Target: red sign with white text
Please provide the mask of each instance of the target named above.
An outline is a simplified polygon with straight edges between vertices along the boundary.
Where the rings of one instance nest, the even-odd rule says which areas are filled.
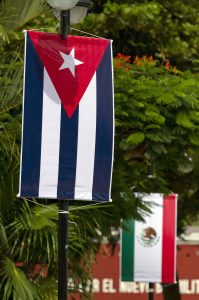
[[[96,262],[93,267],[93,293],[92,300],[148,300],[148,295],[149,287],[148,283],[134,282],[119,282],[119,256],[120,254],[119,245],[116,246],[114,255],[111,254],[111,247],[107,245],[102,245],[96,259]],[[179,278],[179,288],[181,296],[181,300],[199,300],[199,245],[177,245],[177,270]],[[162,289],[162,285],[158,283],[154,285],[154,300],[163,300]],[[77,296],[74,298],[78,300],[81,298]]]
[[[130,300],[134,299],[139,300],[148,300],[148,292],[149,288],[148,283],[124,282],[119,282],[119,245],[117,245],[113,256],[111,253],[111,247],[102,244],[94,266],[93,267],[93,293],[92,300]],[[181,296],[181,300],[198,300],[199,298],[199,245],[178,245],[177,250],[177,270],[179,278],[179,287]],[[154,300],[163,300],[162,289],[161,284],[154,284]]]

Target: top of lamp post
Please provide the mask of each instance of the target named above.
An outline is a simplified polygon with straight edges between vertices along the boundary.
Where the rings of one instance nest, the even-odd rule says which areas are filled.
[[[54,8],[54,9],[61,10],[69,10],[73,8],[78,2],[78,0],[47,0],[48,4]]]
[[[69,32],[71,24],[75,24],[80,22],[83,20],[87,13],[87,11],[91,9],[93,4],[93,0],[46,0],[49,5],[54,8],[55,12],[55,16],[60,20],[61,28],[60,26],[61,32],[61,39],[65,39]]]

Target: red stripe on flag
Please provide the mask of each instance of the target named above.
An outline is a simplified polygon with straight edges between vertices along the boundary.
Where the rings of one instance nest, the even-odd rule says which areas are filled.
[[[170,195],[168,196],[164,196],[163,199],[163,231],[162,252],[162,283],[171,283],[175,282],[175,270],[176,250],[175,252],[176,244],[175,240],[176,234],[176,195]]]

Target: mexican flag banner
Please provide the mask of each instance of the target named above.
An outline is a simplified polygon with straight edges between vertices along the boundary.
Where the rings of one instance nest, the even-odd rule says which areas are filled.
[[[153,282],[170,283],[174,283],[176,280],[176,234],[177,212],[177,195],[169,195],[165,196],[161,194],[146,194],[142,196],[142,200],[155,203],[152,207],[152,215],[145,217],[145,222],[139,222],[132,219],[127,221],[123,221],[123,230],[121,230],[121,244],[120,267],[120,276],[121,281]]]

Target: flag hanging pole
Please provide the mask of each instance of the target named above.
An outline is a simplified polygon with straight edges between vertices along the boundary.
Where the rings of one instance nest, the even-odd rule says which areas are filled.
[[[67,300],[68,298],[68,211],[69,201],[67,200],[59,200],[59,209],[58,230],[58,300]]]
[[[148,300],[153,300],[154,298],[154,284],[153,283],[149,283],[149,287]]]
[[[67,200],[60,200],[59,202],[59,206],[58,229],[58,300],[68,300],[68,213],[69,201]],[[66,39],[67,35],[69,34],[70,28],[70,10],[62,10],[60,16],[60,29],[61,39]]]

